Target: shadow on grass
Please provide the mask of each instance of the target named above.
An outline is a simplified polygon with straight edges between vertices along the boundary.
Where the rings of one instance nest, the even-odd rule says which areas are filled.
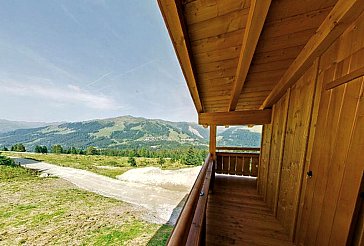
[[[172,214],[169,220],[166,224],[162,225],[147,244],[149,246],[159,246],[166,245],[169,237],[172,231],[174,226],[173,226],[176,222],[176,218],[178,218],[181,211],[188,197],[187,193],[185,196],[180,202],[173,210]]]
[[[14,157],[10,158],[15,162],[16,165],[23,165],[32,164],[39,163],[40,161],[36,159],[30,158],[21,158]]]

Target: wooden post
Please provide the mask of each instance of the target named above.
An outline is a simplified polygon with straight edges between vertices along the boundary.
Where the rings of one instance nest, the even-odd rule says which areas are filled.
[[[216,125],[210,125],[210,138],[209,147],[209,151],[213,160],[216,160]]]
[[[216,154],[216,133],[217,129],[216,125],[210,125],[210,135],[209,150],[211,158],[213,162],[213,166],[211,179],[210,192],[213,192],[215,180],[215,176],[216,162],[217,161]]]

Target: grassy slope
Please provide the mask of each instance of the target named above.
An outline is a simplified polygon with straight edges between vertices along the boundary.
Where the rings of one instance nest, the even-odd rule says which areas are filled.
[[[129,159],[126,157],[100,156],[85,155],[57,154],[45,154],[26,153],[4,152],[0,153],[9,156],[13,156],[26,158],[30,158],[41,161],[62,166],[76,168],[91,171],[95,173],[103,175],[114,178],[132,168],[127,161]],[[157,158],[135,158],[137,163],[138,167],[155,166],[160,167]],[[166,162],[163,165],[163,169],[175,169],[187,167],[191,167],[177,162],[172,163],[169,159],[165,159]],[[105,166],[111,168],[109,169],[105,168]]]
[[[33,173],[20,167],[0,166],[0,245],[17,245],[21,244],[32,245],[163,245],[171,230],[171,226],[162,226],[148,223],[139,218],[137,210],[130,205],[119,201],[83,191],[63,180],[55,178],[40,178]]]

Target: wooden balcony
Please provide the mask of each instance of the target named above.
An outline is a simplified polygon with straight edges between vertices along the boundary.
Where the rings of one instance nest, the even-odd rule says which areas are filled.
[[[256,178],[241,176],[242,177],[227,175],[216,175],[215,182],[215,187],[213,193],[209,194],[206,216],[206,245],[217,245],[221,246],[226,245],[275,245],[280,246],[289,245],[293,245],[289,240],[288,234],[273,215],[271,209],[268,208],[262,197],[257,194],[256,183]]]
[[[290,242],[288,234],[273,215],[272,211],[266,204],[261,196],[257,194],[257,174],[259,159],[259,149],[251,149],[216,148],[221,152],[216,152],[216,161],[209,155],[195,183],[183,210],[175,227],[168,241],[168,245],[287,245],[294,245]]]

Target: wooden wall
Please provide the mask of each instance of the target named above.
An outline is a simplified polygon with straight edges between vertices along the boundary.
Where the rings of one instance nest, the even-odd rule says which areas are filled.
[[[364,107],[363,76],[331,89],[324,88],[331,82],[364,67],[364,13],[349,29],[326,50],[274,107],[272,124],[264,126],[262,146],[262,153],[259,178],[259,190],[279,220],[298,245],[346,245],[350,232],[355,229],[353,218],[359,195],[364,169]],[[313,171],[312,179],[305,174],[309,171]]]
[[[268,173],[269,173],[267,182],[266,201],[269,206],[273,209],[274,213],[276,212],[277,203],[277,199],[279,188],[280,173],[281,167],[285,134],[284,135],[286,125],[288,104],[289,100],[289,90],[275,106],[274,104],[273,111],[274,111],[272,125],[272,134],[270,150],[270,160],[268,168]]]

